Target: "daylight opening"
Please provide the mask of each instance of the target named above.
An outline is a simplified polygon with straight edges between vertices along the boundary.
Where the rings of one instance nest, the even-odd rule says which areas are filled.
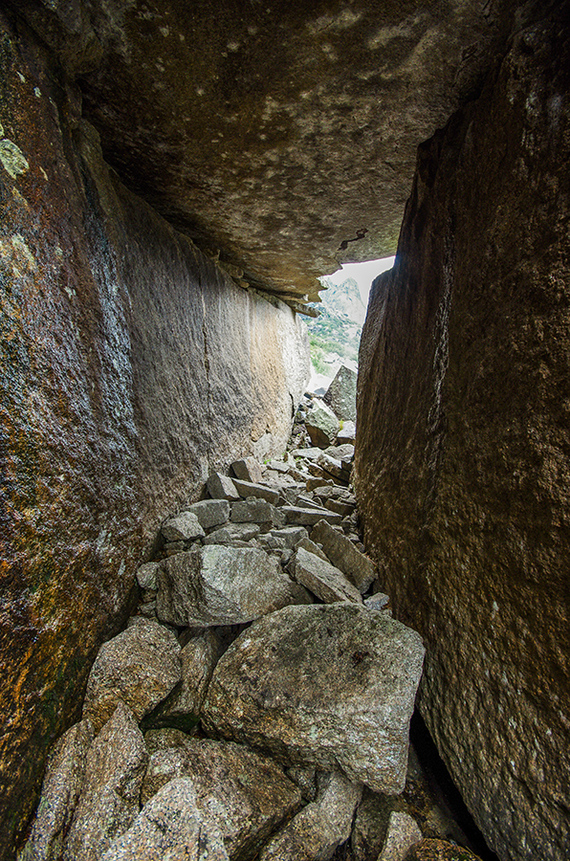
[[[342,363],[357,371],[359,345],[366,312],[370,287],[375,277],[393,266],[394,256],[360,263],[345,264],[337,272],[319,279],[325,289],[321,294],[322,302],[312,306],[319,310],[318,318],[307,318],[309,333],[312,369],[309,391],[323,395]]]

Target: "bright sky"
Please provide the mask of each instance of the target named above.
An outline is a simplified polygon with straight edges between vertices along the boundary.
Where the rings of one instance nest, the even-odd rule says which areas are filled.
[[[367,306],[371,283],[378,274],[392,268],[395,258],[393,257],[386,258],[359,263],[345,264],[335,273],[326,277],[336,285],[339,285],[350,276],[358,282],[358,284],[364,306]]]

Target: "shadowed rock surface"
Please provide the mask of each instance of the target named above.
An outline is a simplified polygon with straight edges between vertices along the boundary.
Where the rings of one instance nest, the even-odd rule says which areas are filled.
[[[404,221],[395,269],[375,281],[361,349],[355,479],[367,547],[378,562],[380,580],[391,597],[396,617],[420,631],[427,644],[426,668],[420,693],[420,709],[442,755],[488,842],[501,858],[558,860],[568,852],[570,824],[562,799],[569,797],[567,708],[570,647],[568,617],[568,453],[570,449],[570,289],[568,273],[568,229],[570,206],[568,82],[570,78],[568,7],[558,5],[552,17],[521,32],[479,99],[452,118],[448,126],[420,148],[416,178]]]

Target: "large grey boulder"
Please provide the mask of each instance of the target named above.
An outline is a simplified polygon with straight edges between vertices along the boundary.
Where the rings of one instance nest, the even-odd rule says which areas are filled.
[[[230,519],[232,523],[247,523],[251,522],[271,526],[285,526],[284,518],[280,511],[272,504],[263,498],[251,497],[232,504]]]
[[[347,577],[361,592],[365,592],[376,578],[376,569],[374,563],[357,549],[351,541],[341,532],[332,528],[333,527],[324,519],[316,523],[311,532],[311,539],[317,543],[321,544],[325,553],[333,565],[340,569]]]
[[[305,423],[306,429],[314,446],[323,449],[335,442],[339,428],[339,421],[337,417],[327,404],[320,399],[314,398],[311,404],[311,408],[307,412]]]
[[[298,810],[302,802],[301,791],[285,775],[282,769],[268,757],[257,754],[246,747],[229,742],[202,739],[191,741],[182,748],[156,751],[151,757],[142,790],[143,804],[172,779],[178,777],[190,777],[196,792],[196,804],[204,816],[211,817],[219,828],[230,857],[251,857],[276,828]]]
[[[87,753],[93,739],[93,729],[90,721],[84,720],[73,726],[57,741],[49,755],[37,812],[29,837],[22,851],[18,856],[18,861],[53,861],[60,858],[65,835],[70,825],[83,782]]]
[[[204,536],[205,533],[196,515],[189,511],[185,511],[169,519],[162,525],[161,531],[167,542],[192,540]]]
[[[362,794],[362,786],[350,783],[341,773],[321,775],[319,793],[315,801],[307,805],[276,835],[272,839],[259,856],[259,861],[289,861],[329,861],[337,847],[349,839],[354,813]]]
[[[84,780],[72,824],[64,844],[63,861],[98,861],[106,849],[115,838],[129,828],[139,810],[139,800],[142,782],[148,760],[148,756],[143,737],[133,712],[121,702],[112,717],[105,725],[90,747],[87,755]]]
[[[293,585],[276,560],[259,549],[214,545],[193,548],[162,561],[158,577],[157,614],[161,621],[180,626],[213,626],[245,623],[295,601]]]
[[[142,617],[136,617],[127,629],[102,645],[92,667],[88,680],[83,709],[83,717],[90,719],[97,732],[114,712],[119,702],[126,703],[139,721],[151,711],[174,687],[181,679],[180,647],[175,636],[158,622]]]
[[[352,603],[288,607],[264,617],[241,634],[220,660],[213,675],[203,709],[205,726],[223,736],[264,748],[288,764],[315,765],[328,770],[340,768],[351,781],[362,782],[375,791],[393,794],[403,791],[406,773],[409,722],[421,673],[424,649],[418,634],[395,620]]]
[[[189,505],[187,511],[195,516],[204,530],[212,529],[213,527],[221,525],[229,521],[230,509],[229,502],[225,499],[205,499]]]
[[[299,546],[288,566],[296,581],[305,587],[324,602],[328,604],[340,601],[349,601],[362,604],[362,598],[359,591],[350,583],[341,571],[315,554]]]
[[[337,417],[342,421],[356,422],[356,406],[357,372],[345,365],[341,365],[323,397],[323,401],[329,406]]]
[[[237,460],[230,465],[235,477],[243,482],[250,482],[258,485],[262,481],[263,475],[261,465],[256,459],[250,456]]]
[[[192,780],[181,778],[173,780],[162,788],[144,807],[129,829],[114,841],[105,854],[96,856],[103,861],[190,861],[196,859],[206,859],[210,861],[229,861],[221,835],[213,822],[204,816],[197,806],[196,794]]]

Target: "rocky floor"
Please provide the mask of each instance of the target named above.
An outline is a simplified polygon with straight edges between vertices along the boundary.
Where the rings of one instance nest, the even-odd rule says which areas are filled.
[[[129,859],[231,859],[237,861],[326,861],[331,858],[370,861],[477,858],[468,850],[445,838],[462,834],[430,797],[426,781],[407,738],[424,652],[419,635],[391,617],[389,601],[360,540],[356,503],[350,484],[355,427],[348,422],[342,428],[325,404],[307,398],[297,414],[290,447],[283,459],[261,464],[247,457],[232,464],[228,475],[211,474],[202,500],[185,507],[162,524],[160,557],[139,567],[140,604],[124,631],[102,646],[90,673],[81,720],[56,743],[49,758],[38,811],[19,861],[125,861]]]

